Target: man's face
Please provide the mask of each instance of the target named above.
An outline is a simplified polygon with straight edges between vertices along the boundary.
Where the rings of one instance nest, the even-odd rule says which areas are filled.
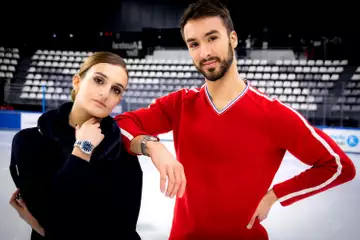
[[[216,16],[214,17],[206,17],[194,20],[191,20],[187,22],[184,28],[184,38],[189,50],[195,66],[197,70],[203,74],[208,81],[215,81],[221,79],[225,74],[233,62],[234,54],[232,45],[226,28],[221,18]],[[234,36],[235,32],[232,33]]]

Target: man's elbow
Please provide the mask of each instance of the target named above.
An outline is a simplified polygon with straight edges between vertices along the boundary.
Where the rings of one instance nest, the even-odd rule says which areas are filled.
[[[353,163],[350,159],[347,159],[347,161],[344,161],[344,163],[342,167],[342,174],[344,181],[345,182],[346,182],[350,181],[354,179],[356,175],[356,169]]]

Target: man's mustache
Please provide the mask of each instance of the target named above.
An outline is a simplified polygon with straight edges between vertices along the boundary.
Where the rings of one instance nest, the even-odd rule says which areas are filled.
[[[216,60],[216,61],[220,61],[221,60],[217,57],[210,57],[205,59],[204,59],[200,61],[200,65],[202,65],[206,62]]]

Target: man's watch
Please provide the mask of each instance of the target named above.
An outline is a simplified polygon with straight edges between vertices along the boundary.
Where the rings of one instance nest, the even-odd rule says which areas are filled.
[[[141,143],[141,150],[142,154],[149,157],[149,154],[148,154],[146,145],[148,141],[150,141],[159,142],[158,138],[148,135],[145,135],[142,140]]]
[[[94,148],[94,144],[93,146],[90,141],[84,140],[77,140],[74,145],[74,147],[79,147],[81,151],[85,153],[85,154],[89,154],[89,155],[93,152]]]

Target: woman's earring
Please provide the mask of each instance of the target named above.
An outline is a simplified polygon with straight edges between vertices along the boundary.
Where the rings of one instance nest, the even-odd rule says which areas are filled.
[[[71,94],[71,99],[74,103],[75,99],[76,93],[75,89],[72,89]]]

